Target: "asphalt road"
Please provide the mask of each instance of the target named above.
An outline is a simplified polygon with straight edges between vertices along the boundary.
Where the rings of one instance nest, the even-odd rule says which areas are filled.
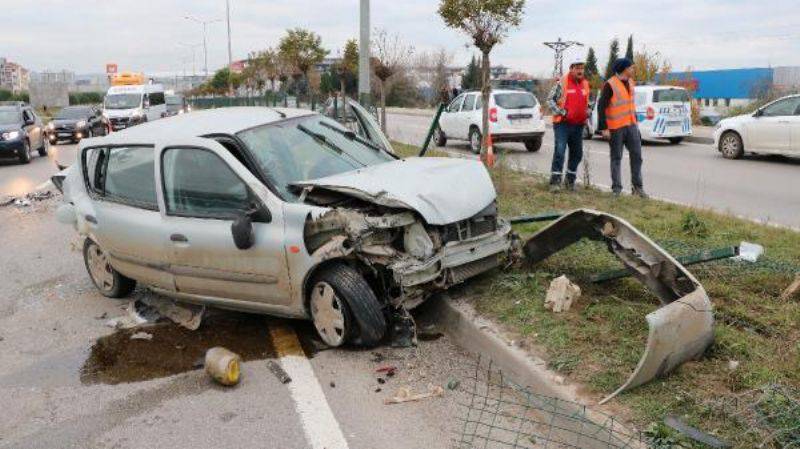
[[[745,217],[756,221],[800,228],[800,158],[794,159],[769,156],[748,156],[739,160],[724,160],[711,145],[684,142],[678,145],[661,142],[646,142],[643,151],[644,162],[643,175],[646,191],[654,197],[680,203]],[[519,144],[498,144],[499,151],[512,166],[539,173],[549,173],[553,149],[553,137],[549,128],[542,149],[536,153],[529,153]],[[401,142],[418,145],[423,143],[431,119],[426,116],[390,114],[387,119],[390,138]],[[592,183],[601,187],[610,188],[609,148],[606,142],[597,140],[583,142],[590,161]],[[468,150],[466,142],[450,141],[445,149],[452,154],[467,157],[475,157]],[[631,190],[627,155],[623,161],[625,190]],[[581,168],[579,178],[583,177]]]
[[[34,156],[29,164],[21,164],[13,160],[0,160],[0,198],[7,196],[21,196],[31,192],[49,180],[52,175],[58,172],[56,162],[65,165],[71,165],[75,160],[78,146],[74,144],[65,144],[63,145],[52,145],[46,157],[39,156],[35,151]]]
[[[269,321],[226,312],[212,314],[197,332],[183,331],[171,322],[141,329],[153,335],[152,340],[132,340],[129,334],[109,328],[106,320],[124,315],[125,301],[103,298],[89,281],[81,256],[81,242],[70,227],[55,222],[54,211],[60,198],[50,198],[25,207],[14,205],[0,207],[0,242],[0,361],[0,448],[189,448],[210,447],[298,449],[383,448],[449,448],[457,430],[458,402],[465,402],[464,379],[473,371],[475,362],[427,323],[424,315],[417,318],[423,331],[434,337],[413,349],[394,348],[322,350],[307,325],[281,320]],[[251,356],[242,366],[242,382],[230,389],[214,384],[193,361],[211,345],[221,344],[238,346],[237,351]],[[416,392],[425,392],[430,384],[444,386],[452,379],[462,380],[462,386],[445,392],[444,397],[388,406],[383,401],[404,385]],[[306,351],[282,358],[272,331],[287,327],[292,335],[297,335]],[[292,377],[292,382],[282,385],[266,365],[269,360],[277,360]],[[395,365],[398,373],[393,378],[375,373],[376,367]],[[223,328],[219,316],[234,323]],[[134,297],[152,294],[139,288]]]

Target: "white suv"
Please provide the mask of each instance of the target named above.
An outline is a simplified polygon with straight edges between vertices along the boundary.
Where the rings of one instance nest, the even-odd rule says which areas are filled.
[[[507,142],[517,142],[524,143],[528,151],[535,152],[541,148],[545,125],[539,103],[534,95],[526,91],[510,90],[496,90],[491,93],[489,108],[490,132],[494,143]],[[439,125],[435,131],[435,140],[438,146],[445,146],[448,139],[465,140],[469,141],[471,150],[475,153],[479,153],[481,148],[482,98],[480,92],[465,92],[453,100],[443,113],[439,121]]]

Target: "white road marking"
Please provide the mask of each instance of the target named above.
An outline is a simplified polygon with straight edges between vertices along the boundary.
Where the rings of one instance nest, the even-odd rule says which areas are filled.
[[[333,413],[318,380],[308,359],[304,354],[294,331],[285,324],[274,321],[269,325],[274,347],[280,358],[280,364],[292,380],[287,385],[299,416],[308,443],[312,449],[348,449],[349,447],[340,426]]]

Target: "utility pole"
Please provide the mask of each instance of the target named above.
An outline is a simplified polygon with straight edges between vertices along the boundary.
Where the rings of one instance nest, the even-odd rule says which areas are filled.
[[[231,37],[230,9],[230,0],[226,0],[226,6],[227,28],[227,33],[228,43],[227,41],[228,49],[228,64],[229,74],[228,79],[229,89],[229,93],[232,97],[233,93],[232,72],[232,60]]]
[[[367,106],[371,105],[370,70],[370,50],[371,46],[370,33],[370,0],[360,0],[360,18],[359,79],[358,87],[359,97],[359,101],[362,105]]]
[[[207,25],[217,22],[221,21],[220,19],[206,20],[201,20],[195,17],[187,15],[184,18],[201,24],[203,27],[203,37],[204,59],[204,69],[205,77],[208,78],[208,70],[207,47]]]
[[[563,53],[569,48],[573,46],[581,46],[585,45],[576,41],[564,41],[559,37],[557,41],[553,42],[544,42],[544,45],[554,50],[555,54],[555,61],[553,75],[553,79],[559,79],[563,74]]]

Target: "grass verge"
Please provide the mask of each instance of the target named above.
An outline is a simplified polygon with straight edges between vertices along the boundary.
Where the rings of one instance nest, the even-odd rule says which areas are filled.
[[[704,286],[714,303],[716,318],[716,341],[701,360],[689,362],[667,377],[621,395],[616,401],[617,411],[636,426],[687,447],[694,447],[661,425],[665,416],[674,415],[739,447],[782,447],[800,443],[800,411],[796,394],[800,386],[800,301],[778,299],[800,269],[800,233],[763,225],[704,210],[657,201],[624,196],[619,198],[594,189],[581,189],[573,193],[551,194],[543,177],[499,167],[492,170],[502,215],[509,216],[592,207],[624,218],[676,256],[748,241],[763,245],[767,252],[758,263],[750,264],[728,260],[689,267]],[[589,275],[623,266],[600,243],[584,240],[534,267],[533,271],[513,269],[481,277],[470,284],[471,300],[478,311],[506,325],[546,359],[550,368],[585,386],[588,395],[600,398],[622,384],[633,371],[647,341],[647,325],[643,317],[658,307],[658,299],[632,278],[592,285]],[[550,281],[564,273],[583,288],[583,297],[568,313],[554,314],[544,309],[543,300]],[[394,148],[403,156],[416,156],[418,148],[397,143]],[[516,231],[525,237],[546,224],[516,226]],[[765,413],[763,405],[777,402],[783,406]],[[430,156],[444,156],[436,151]]]

